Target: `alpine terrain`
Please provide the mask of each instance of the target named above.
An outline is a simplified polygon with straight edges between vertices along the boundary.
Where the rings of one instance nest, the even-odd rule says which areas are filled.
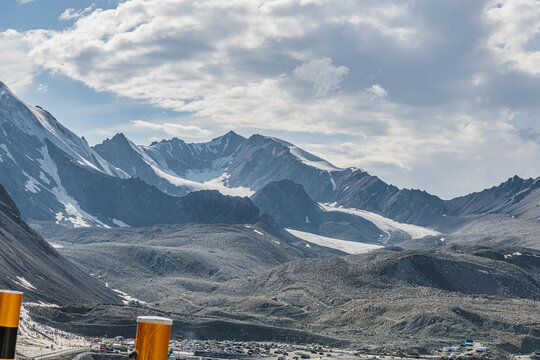
[[[531,352],[540,348],[540,178],[524,179],[514,176],[499,185],[447,201],[421,190],[398,188],[359,168],[340,168],[284,140],[257,134],[245,137],[232,131],[205,143],[188,143],[176,137],[139,146],[120,133],[93,147],[58,122],[50,113],[38,106],[27,105],[4,84],[0,83],[0,224],[1,287],[24,291],[26,300],[42,305],[30,307],[33,319],[58,329],[90,336],[116,335],[135,336],[134,317],[142,313],[174,318],[173,333],[185,338],[295,342],[362,348],[367,344],[381,351],[428,353],[471,337],[494,348],[492,354]]]

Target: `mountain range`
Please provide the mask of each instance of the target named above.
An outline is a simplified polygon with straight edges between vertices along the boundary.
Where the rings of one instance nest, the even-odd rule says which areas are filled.
[[[149,146],[137,146],[120,134],[93,147],[103,158],[132,176],[137,176],[166,192],[181,195],[204,186],[208,188],[222,185],[221,191],[249,194],[262,188],[270,182],[288,179],[300,184],[314,201],[370,211],[401,222],[432,226],[448,222],[442,217],[494,213],[501,213],[530,218],[540,217],[537,205],[540,199],[540,178],[524,180],[516,176],[497,187],[447,201],[420,190],[399,189],[360,169],[354,168],[341,169],[318,157],[308,153],[290,143],[276,138],[254,135],[246,139],[231,131],[223,136],[202,144],[188,144],[176,138],[153,143]],[[197,182],[192,185],[188,181]]]
[[[63,126],[50,113],[38,106],[30,106],[20,99],[4,84],[0,82],[0,181],[17,204],[24,220],[50,221],[77,226],[96,226],[115,227],[198,222],[205,223],[256,223],[263,212],[271,214],[279,225],[322,235],[336,234],[343,240],[386,243],[395,233],[411,238],[411,232],[393,231],[374,220],[378,217],[406,225],[411,224],[434,229],[421,234],[453,233],[481,218],[488,219],[492,216],[506,216],[527,222],[540,220],[540,179],[522,179],[516,176],[493,188],[446,201],[424,191],[398,188],[361,169],[353,168],[342,169],[283,140],[260,135],[245,138],[232,131],[207,143],[190,144],[176,138],[153,143],[147,146],[136,145],[120,133],[93,147]],[[271,200],[276,196],[283,196],[282,201]],[[398,236],[394,243],[405,239]],[[283,216],[288,212],[295,216]]]

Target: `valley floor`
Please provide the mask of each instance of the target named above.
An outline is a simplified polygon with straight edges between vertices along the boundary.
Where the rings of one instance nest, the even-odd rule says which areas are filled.
[[[203,358],[226,359],[257,359],[278,358],[282,360],[305,359],[337,359],[342,360],[365,359],[429,359],[452,358],[495,358],[497,352],[485,347],[481,342],[475,342],[467,347],[458,344],[440,349],[431,349],[429,354],[419,354],[413,351],[399,351],[380,350],[365,345],[359,348],[339,348],[315,344],[303,345],[287,343],[243,341],[191,340],[177,340],[173,334],[169,348],[171,360],[194,360]],[[31,358],[36,360],[55,359],[91,359],[110,360],[127,357],[134,347],[135,339],[129,338],[108,338],[104,336],[97,338],[85,338],[30,322],[26,313],[23,323],[40,329],[32,333],[24,332],[18,342],[18,352],[17,359]],[[60,338],[72,340],[69,344],[61,342]],[[49,344],[43,349],[47,342],[43,339],[49,337],[55,341],[49,340]],[[522,360],[529,358],[521,356]]]

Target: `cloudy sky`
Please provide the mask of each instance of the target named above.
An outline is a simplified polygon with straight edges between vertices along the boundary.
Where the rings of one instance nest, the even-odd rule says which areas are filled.
[[[491,1],[315,0],[88,0],[1,0],[0,5],[0,78],[26,101],[43,106],[68,127],[94,144],[121,131],[138,144],[175,136],[194,142],[211,139],[232,129],[245,136],[260,133],[286,139],[340,166],[358,166],[400,187],[421,188],[447,199],[492,186],[516,174],[525,177],[540,177],[540,2],[536,0]]]

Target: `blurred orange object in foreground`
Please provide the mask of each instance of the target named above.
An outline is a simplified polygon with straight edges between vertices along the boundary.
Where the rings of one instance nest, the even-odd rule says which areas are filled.
[[[137,332],[136,336],[135,349],[137,353],[137,360],[168,360],[169,343],[172,323],[172,320],[164,317],[146,316],[139,316],[137,319]]]
[[[4,290],[0,290],[0,360],[10,360],[15,358],[15,352],[18,329],[20,318],[20,314],[23,292]]]

